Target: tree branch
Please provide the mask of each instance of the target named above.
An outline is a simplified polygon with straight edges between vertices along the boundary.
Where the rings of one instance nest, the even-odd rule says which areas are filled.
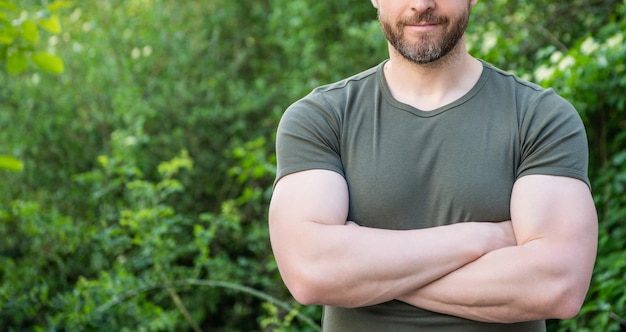
[[[287,311],[291,311],[295,308],[289,304],[274,297],[264,292],[259,291],[250,287],[235,283],[215,280],[191,279],[187,279],[153,285],[149,285],[133,289],[115,296],[105,303],[95,309],[92,313],[95,315],[99,315],[119,304],[129,299],[144,293],[160,289],[177,288],[189,286],[197,286],[217,288],[224,288],[238,291],[256,297],[273,304]],[[313,320],[297,311],[296,317],[308,325],[316,331],[321,331],[321,328]]]

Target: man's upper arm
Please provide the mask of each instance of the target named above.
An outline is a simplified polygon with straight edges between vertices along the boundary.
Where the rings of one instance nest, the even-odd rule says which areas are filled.
[[[566,240],[574,245],[584,246],[586,242],[581,243],[578,241],[585,240],[595,242],[597,225],[597,217],[591,194],[587,185],[583,182],[574,178],[543,175],[528,175],[517,180],[513,189],[511,201],[511,215],[518,245],[524,244],[541,237],[551,237]]]
[[[291,174],[282,178],[276,183],[269,209],[269,225],[271,245],[281,274],[286,284],[296,296],[304,274],[317,272],[311,263],[311,259],[326,259],[317,251],[321,248],[320,237],[324,237],[324,231],[319,227],[325,225],[344,225],[347,219],[348,207],[348,193],[346,181],[341,175],[335,172],[326,170],[308,170]],[[302,289],[302,293],[306,293],[306,289]]]
[[[519,178],[514,186],[511,201],[511,218],[518,245],[532,248],[535,240],[542,245],[542,249],[546,252],[540,255],[549,258],[547,262],[557,269],[553,272],[560,276],[564,285],[567,285],[568,298],[573,302],[572,311],[581,304],[587,291],[595,260],[597,244],[597,215],[589,187],[582,181],[573,178],[542,175],[530,175]]]
[[[333,171],[317,169],[298,172],[286,176],[280,179],[275,186],[269,211],[270,226],[279,228],[291,224],[307,221],[326,224],[334,224],[343,225],[346,221],[348,210],[348,193],[346,181],[341,175]]]

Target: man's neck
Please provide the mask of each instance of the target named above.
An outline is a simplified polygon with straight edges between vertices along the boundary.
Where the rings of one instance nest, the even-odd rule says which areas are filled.
[[[458,47],[453,50],[444,57],[432,63],[424,64],[416,64],[404,58],[390,46],[390,59],[385,66],[385,78],[393,96],[399,101],[424,111],[430,111],[448,104],[460,98],[472,89],[478,80],[482,72],[482,64],[467,53],[463,42],[461,41]]]

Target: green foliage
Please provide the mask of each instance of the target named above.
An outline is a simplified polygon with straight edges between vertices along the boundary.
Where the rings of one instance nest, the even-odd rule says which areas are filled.
[[[274,133],[279,116],[288,105],[318,85],[334,81],[380,63],[386,56],[386,44],[369,1],[343,0],[324,3],[306,0],[207,1],[114,0],[76,2],[0,1],[0,60],[5,65],[0,79],[0,155],[0,165],[22,172],[0,172],[0,296],[0,324],[5,330],[236,331],[317,331],[321,308],[295,304],[281,282],[269,245],[266,214],[275,173]],[[618,331],[624,328],[626,275],[626,229],[626,143],[624,40],[626,5],[620,0],[575,1],[559,3],[547,0],[497,0],[477,3],[468,37],[471,53],[525,77],[553,87],[576,106],[587,126],[592,154],[590,173],[601,224],[598,258],[589,294],[580,315],[571,320],[550,322],[552,331]],[[29,63],[42,70],[29,72]]]
[[[295,330],[304,332],[305,331],[321,331],[321,328],[314,322],[305,316],[299,311],[303,308],[293,308],[285,314],[274,304],[269,302],[261,304],[266,311],[267,316],[261,320],[260,326],[263,330],[279,332],[286,332]],[[299,318],[305,320],[308,325],[306,328],[300,328],[293,322]]]
[[[485,60],[511,71],[521,75],[533,71],[537,64],[550,57],[554,51],[565,52],[580,40],[590,34],[595,34],[606,26],[610,26],[615,19],[614,12],[624,1],[618,0],[570,1],[535,0],[531,1],[521,0],[494,0],[490,1],[479,1],[473,12],[469,30],[468,40],[471,46],[470,50]]]
[[[23,72],[28,68],[29,58],[39,69],[55,74],[61,74],[64,69],[63,61],[57,56],[47,51],[36,51],[40,47],[40,30],[44,30],[49,33],[57,35],[61,33],[59,10],[72,6],[70,2],[64,1],[56,1],[33,15],[17,5],[12,1],[0,1],[0,63],[4,63],[4,69],[11,74],[18,74]],[[12,157],[0,155],[0,170],[21,171],[23,167],[22,162]]]
[[[114,155],[99,157],[100,168],[74,177],[86,192],[92,193],[91,199],[98,202],[102,211],[101,219],[87,227],[76,227],[70,218],[50,213],[35,203],[16,201],[9,212],[1,213],[5,234],[12,233],[14,241],[4,243],[3,285],[0,318],[2,325],[18,329],[36,326],[75,330],[205,330],[215,326],[251,329],[256,328],[254,309],[242,306],[226,309],[219,303],[235,303],[243,297],[248,297],[249,305],[267,302],[293,314],[306,324],[315,326],[308,318],[293,310],[291,305],[267,293],[251,288],[247,284],[266,289],[272,287],[275,266],[264,243],[267,237],[265,224],[244,224],[240,206],[233,201],[225,202],[220,214],[205,213],[196,218],[186,217],[167,203],[170,196],[185,191],[177,176],[194,168],[186,150],[170,161],[158,164],[159,182],[148,182],[133,163],[124,158],[133,147],[128,135],[117,134],[112,141]],[[47,280],[42,275],[29,273],[30,269],[44,269],[51,275],[68,272],[78,273],[59,279],[71,281],[72,285],[55,285],[57,279]],[[21,237],[31,238],[30,252],[19,252]],[[90,262],[78,269],[66,267],[65,262]],[[63,293],[49,294],[51,288],[57,290],[67,288]],[[36,252],[47,252],[42,257]],[[24,279],[24,274],[35,279]],[[38,258],[34,266],[32,258]]]
[[[28,66],[29,58],[39,69],[55,74],[63,73],[63,61],[57,56],[47,51],[36,51],[44,47],[40,44],[41,36],[41,30],[53,35],[61,34],[61,26],[59,14],[61,10],[73,6],[69,1],[56,1],[44,8],[38,10],[34,13],[28,11],[24,4],[17,5],[12,1],[0,1],[0,62],[4,62],[6,71],[11,74],[18,74],[26,70]]]

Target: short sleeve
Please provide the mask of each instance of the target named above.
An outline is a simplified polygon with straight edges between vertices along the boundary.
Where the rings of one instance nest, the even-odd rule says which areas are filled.
[[[301,171],[315,169],[324,169],[334,171],[344,176],[344,173],[340,153],[340,138],[341,128],[339,114],[332,106],[325,102],[324,98],[318,93],[313,93],[291,105],[284,113],[279,123],[276,138],[277,172],[275,182],[286,175]]]
[[[520,124],[521,155],[521,161],[517,171],[517,177],[533,174],[539,174],[572,177],[580,180],[590,186],[587,172],[588,166],[588,147],[587,138],[583,123],[579,115],[573,106],[550,89],[540,93],[537,99],[531,103]]]

